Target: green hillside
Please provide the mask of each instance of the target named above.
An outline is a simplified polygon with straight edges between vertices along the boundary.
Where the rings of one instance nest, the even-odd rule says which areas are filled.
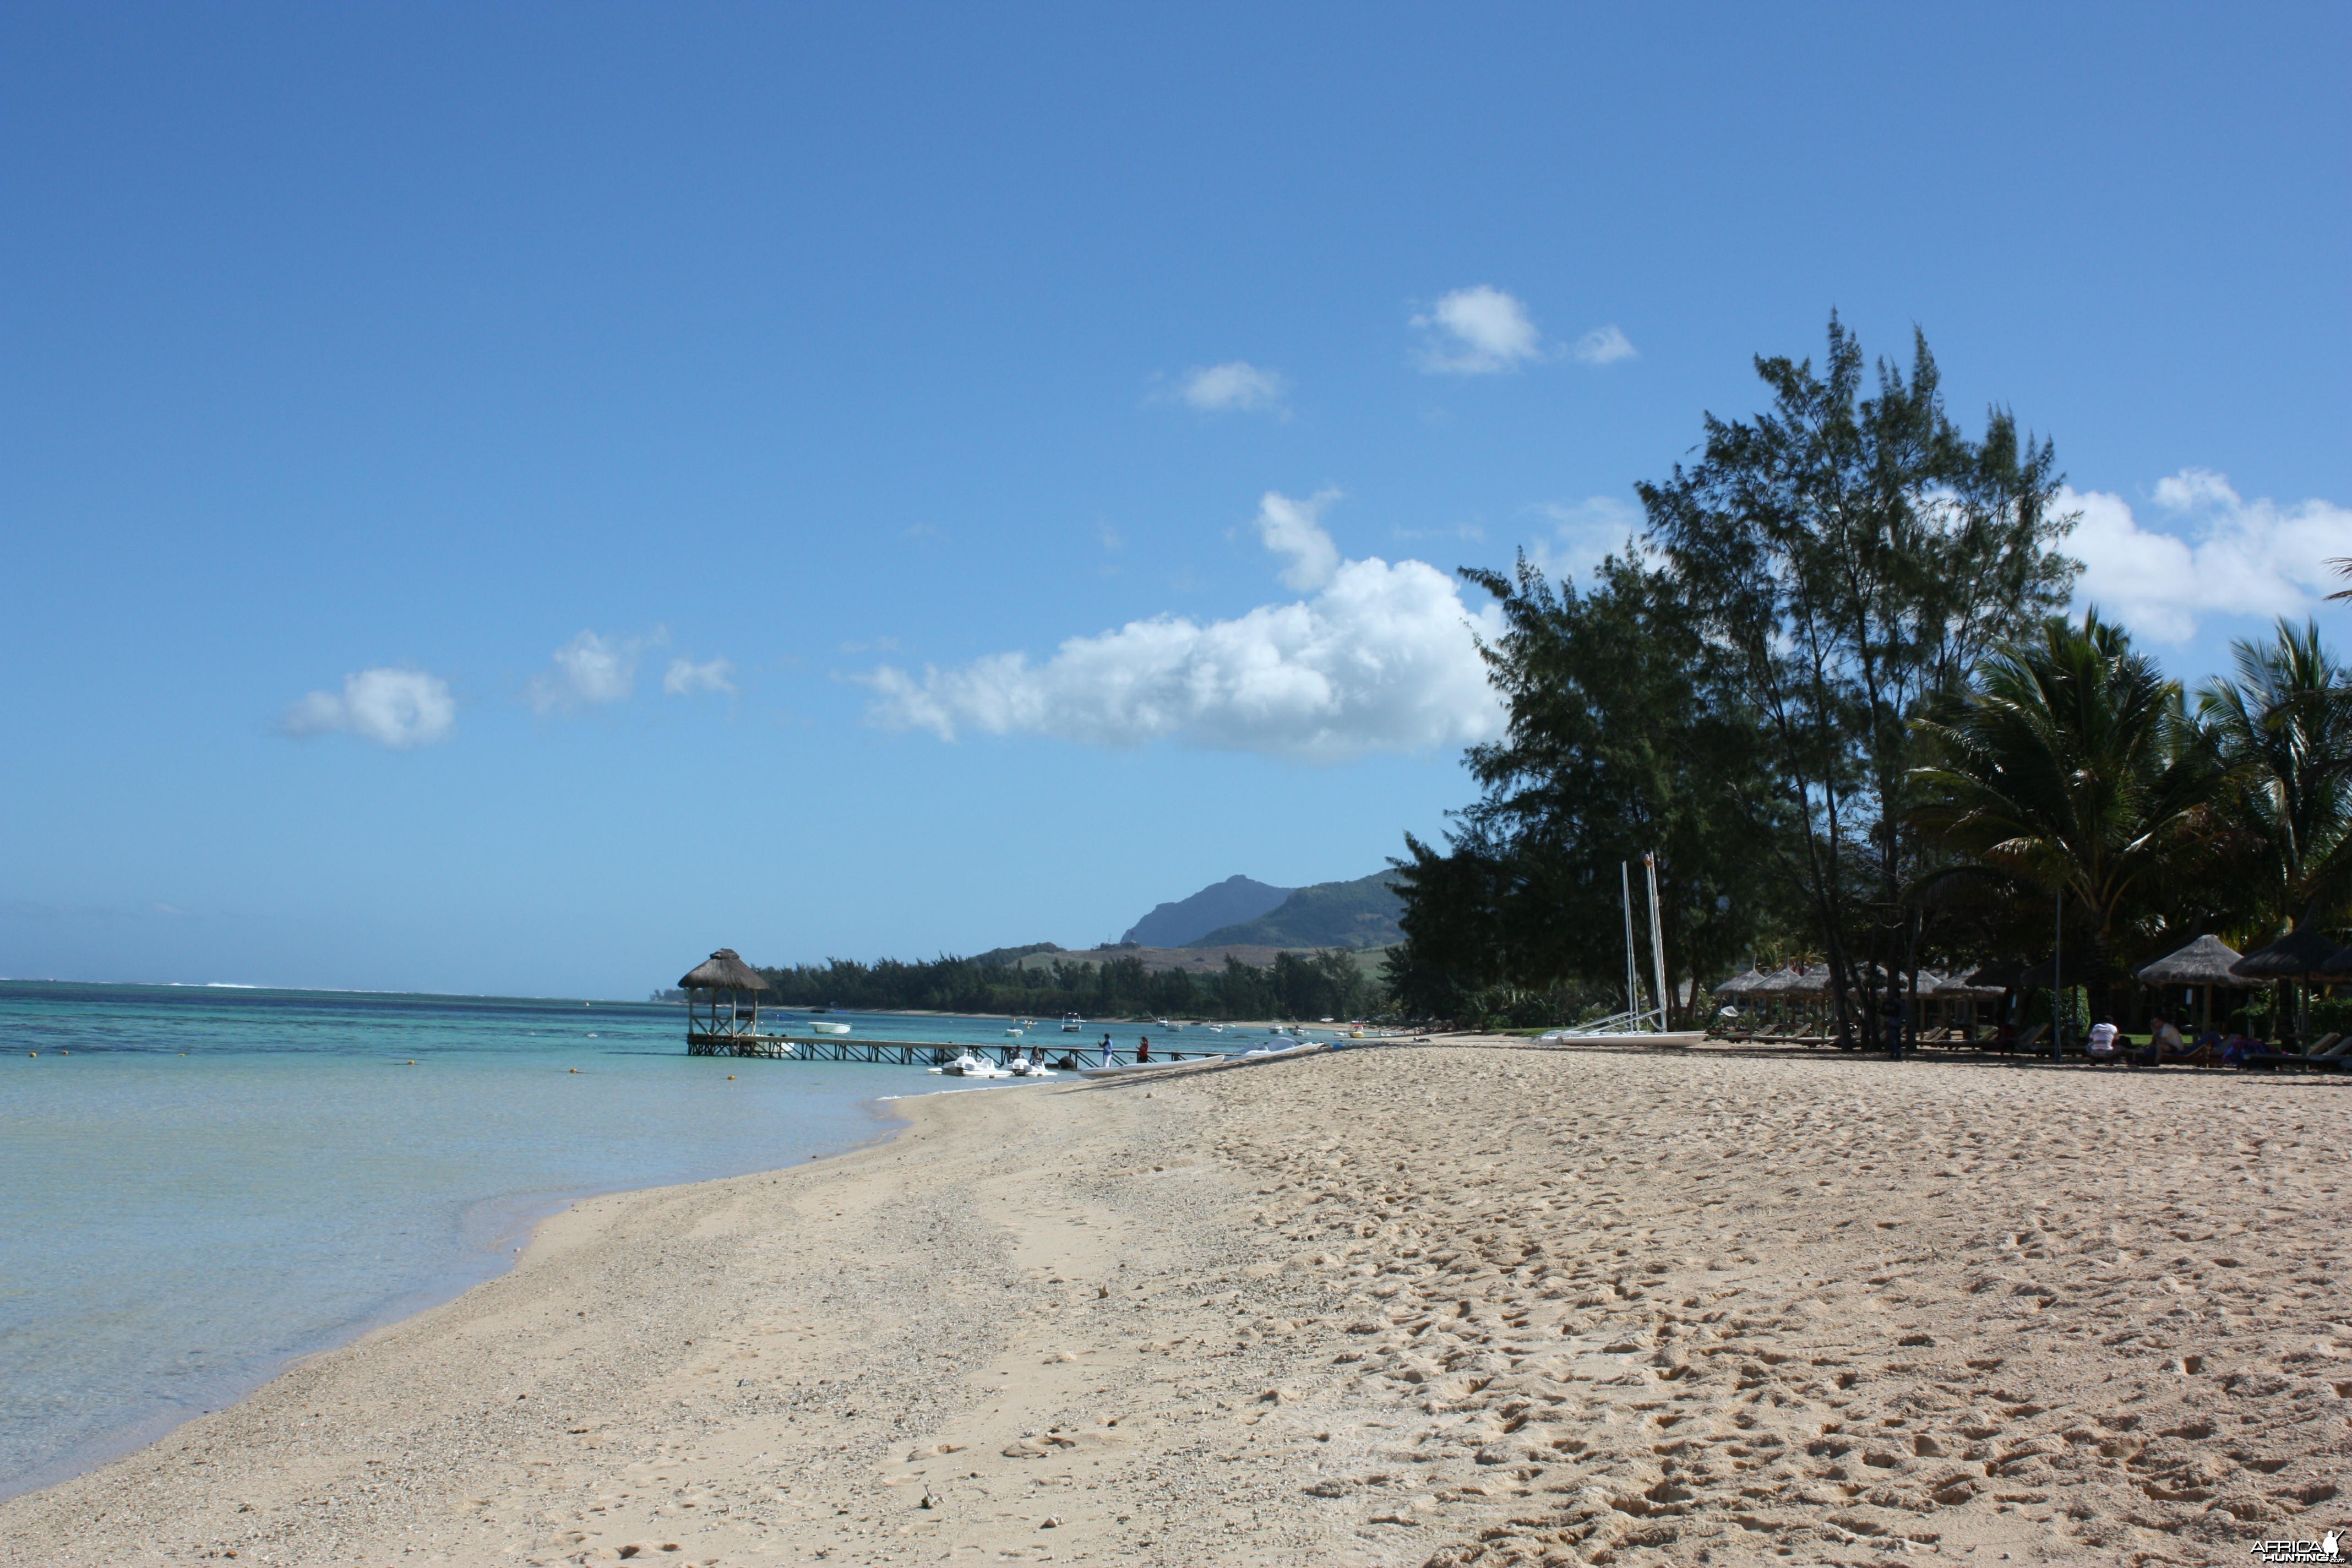
[[[1246,943],[1289,949],[1381,947],[1402,940],[1397,921],[1402,906],[1391,885],[1395,872],[1383,871],[1356,880],[1317,884],[1297,889],[1277,908],[1259,918],[1218,929],[1184,945],[1190,948]]]

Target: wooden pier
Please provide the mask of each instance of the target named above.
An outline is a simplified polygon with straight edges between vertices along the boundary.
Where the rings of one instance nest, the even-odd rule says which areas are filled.
[[[688,1055],[782,1060],[845,1061],[926,1067],[948,1064],[965,1052],[1003,1066],[1016,1055],[1043,1057],[1048,1068],[1063,1071],[1132,1064],[1137,1058],[1132,1047],[1106,1050],[1098,1044],[1055,1047],[1023,1040],[984,1044],[875,1039],[860,1040],[844,1036],[793,1037],[787,1035],[689,1030]],[[1154,1048],[1149,1059],[1152,1063],[1195,1060],[1235,1053],[1223,1050],[1170,1050]]]

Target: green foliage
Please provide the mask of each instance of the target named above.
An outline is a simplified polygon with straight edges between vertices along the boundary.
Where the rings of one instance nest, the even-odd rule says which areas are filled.
[[[2045,989],[2030,993],[2021,1008],[2021,1023],[2051,1023],[2054,1011],[2063,1015],[2066,1034],[2070,1042],[2078,1043],[2083,1040],[2093,1020],[2088,994],[2080,987],[2068,987],[2063,994],[2063,1005],[2053,1009],[2054,994]]]
[[[2132,652],[2126,634],[2090,613],[2079,627],[2056,620],[1987,661],[1974,689],[1942,704],[1937,717],[1917,723],[1922,764],[1913,771],[1913,825],[1958,863],[1936,879],[1982,883],[2044,947],[2057,896],[2063,890],[2073,931],[2102,962],[2145,960],[2181,906],[2193,901],[2231,845],[2222,805],[2229,780],[2183,710],[2180,690],[2147,657]]]
[[[2063,604],[2075,565],[2052,551],[2071,522],[2051,510],[2060,483],[2052,451],[1995,409],[1980,439],[1969,439],[1944,412],[1936,362],[1918,338],[1908,371],[1881,362],[1871,391],[1861,348],[1832,315],[1825,364],[1759,358],[1772,407],[1748,423],[1706,418],[1702,458],[1640,491],[1648,521],[1645,538],[1601,567],[1590,594],[1553,588],[1522,561],[1515,577],[1465,573],[1501,600],[1508,631],[1487,657],[1511,718],[1507,740],[1469,754],[1483,792],[1442,853],[1407,840],[1408,949],[1391,983],[1418,1004],[1461,1003],[1483,985],[1571,978],[1623,988],[1617,864],[1659,850],[1669,981],[1714,978],[1757,944],[1792,941],[1828,959],[1839,1016],[1857,1029],[1875,1005],[1874,987],[1916,956],[1922,924],[1904,895],[1932,858],[1906,820],[1911,721],[1964,685],[1984,653]]]
[[[2298,924],[2337,926],[2352,918],[2352,673],[2324,647],[2315,621],[2298,628],[2282,618],[2267,646],[2242,640],[2232,645],[2236,679],[2217,681],[2200,696],[2199,714],[2218,752],[2242,784],[2231,796],[2230,819],[2252,847],[2244,879],[2250,922],[2274,933]]]
[[[1753,821],[1755,852],[1767,855],[1830,964],[1841,1021],[1857,1027],[1874,1002],[1875,973],[1899,970],[1920,936],[1906,889],[1927,866],[1927,855],[1907,821],[1910,722],[1966,684],[1982,657],[2063,605],[2076,565],[2053,550],[2073,521],[2052,510],[2061,481],[2050,444],[2021,436],[2008,412],[1992,410],[1982,439],[1969,440],[1943,411],[1938,370],[1922,337],[1916,336],[1910,373],[1881,361],[1874,395],[1865,395],[1863,352],[1832,314],[1824,371],[1783,358],[1759,359],[1756,369],[1774,395],[1771,410],[1749,423],[1706,419],[1703,458],[1663,484],[1639,486],[1654,541],[1717,660],[1710,676],[1756,711],[1761,792],[1738,796]]]
[[[2315,1036],[2331,1032],[2352,1032],[2352,996],[2340,996],[2333,998],[2312,1000],[2308,1005],[2308,1016],[2310,1026]]]
[[[1459,814],[1444,855],[1411,837],[1398,873],[1406,896],[1408,950],[1393,963],[1390,986],[1412,1013],[1557,1023],[1595,990],[1622,998],[1622,868],[1657,849],[1668,983],[1727,964],[1753,941],[1772,895],[1736,794],[1758,789],[1754,716],[1705,680],[1706,651],[1669,579],[1632,558],[1603,561],[1591,592],[1553,585],[1522,556],[1513,575],[1466,570],[1464,574],[1499,600],[1507,630],[1485,654],[1510,718],[1506,738],[1468,753],[1483,798]],[[1640,920],[1644,984],[1650,976],[1645,897]],[[1514,995],[1499,1005],[1486,994],[1498,985]]]
[[[1043,969],[948,955],[928,963],[830,961],[825,964],[760,970],[769,982],[768,994],[782,1005],[1057,1016],[1072,1011],[1091,1018],[1155,1017],[1317,1019],[1365,1016],[1380,1001],[1360,965],[1347,952],[1282,953],[1269,966],[1255,967],[1229,959],[1223,973],[1197,977],[1180,971],[1150,972],[1131,955],[1093,963],[1057,960]],[[1001,951],[1019,954],[1053,950],[1050,943]]]

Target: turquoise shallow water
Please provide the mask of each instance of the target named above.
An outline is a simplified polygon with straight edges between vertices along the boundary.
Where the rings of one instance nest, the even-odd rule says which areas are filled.
[[[932,1091],[941,1081],[910,1067],[688,1058],[680,1009],[648,1005],[0,982],[0,1497],[54,1481],[245,1394],[287,1363],[459,1291],[504,1268],[532,1222],[580,1195],[770,1169],[869,1141],[889,1126],[884,1097]],[[1003,1043],[1003,1021],[845,1015],[859,1037]]]

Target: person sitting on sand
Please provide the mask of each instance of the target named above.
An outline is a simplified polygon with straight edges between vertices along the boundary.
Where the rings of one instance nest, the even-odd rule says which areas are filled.
[[[2110,1019],[2102,1018],[2092,1026],[2086,1044],[2086,1054],[2093,1062],[2105,1062],[2116,1059],[2118,1029]]]

